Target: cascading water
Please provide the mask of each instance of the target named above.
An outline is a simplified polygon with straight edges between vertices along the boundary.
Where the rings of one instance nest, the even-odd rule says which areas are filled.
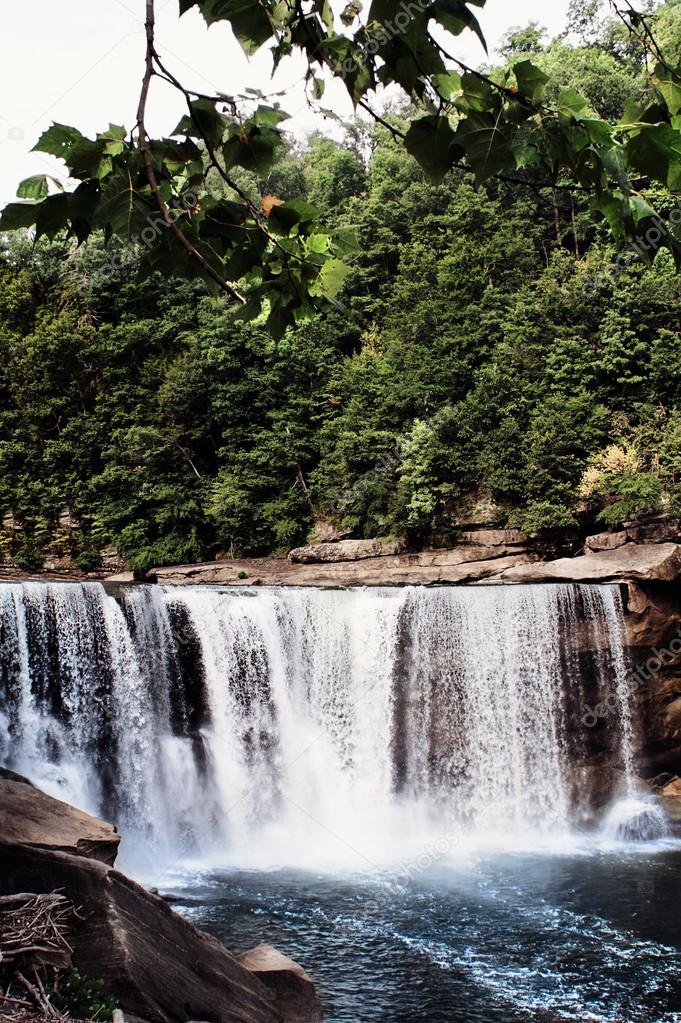
[[[346,591],[137,587],[115,599],[101,584],[29,584],[0,586],[0,760],[63,798],[118,822],[130,849],[146,849],[152,856],[261,866],[282,863],[313,866],[337,862],[361,869],[410,856],[437,836],[441,853],[458,842],[529,845],[567,833],[580,813],[580,766],[589,736],[582,724],[587,684],[613,696],[620,711],[614,733],[628,797],[633,793],[634,728],[628,694],[620,596],[617,587],[538,586]],[[584,650],[595,650],[590,678],[585,678]]]

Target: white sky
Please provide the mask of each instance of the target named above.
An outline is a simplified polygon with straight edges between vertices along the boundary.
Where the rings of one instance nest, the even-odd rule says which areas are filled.
[[[26,0],[22,3],[5,4],[1,15],[2,47],[0,71],[0,207],[14,198],[18,181],[32,174],[51,173],[63,177],[63,165],[43,155],[29,152],[42,131],[53,121],[70,124],[91,135],[111,122],[131,126],[134,121],[144,51],[143,0]],[[301,135],[325,123],[308,111],[300,85],[302,65],[293,62],[281,68],[272,86],[268,47],[250,60],[246,59],[227,26],[215,25],[209,30],[196,10],[178,18],[178,0],[157,0],[157,50],[184,85],[200,91],[234,93],[248,87],[288,90],[278,101],[294,118],[282,126]],[[555,34],[562,28],[569,0],[489,0],[480,17],[490,46],[494,46],[509,27],[537,20]],[[157,81],[153,86],[148,125],[152,133],[169,132],[183,113],[182,101],[169,86]],[[456,55],[476,64],[485,59],[483,50],[471,32],[457,39]],[[344,88],[335,82],[327,91],[322,103],[344,116],[352,113]]]

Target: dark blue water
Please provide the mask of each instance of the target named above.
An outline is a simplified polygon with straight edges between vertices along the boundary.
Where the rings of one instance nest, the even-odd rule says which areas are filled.
[[[595,1021],[611,1023],[679,1023],[681,1019],[681,850],[651,851],[555,856],[510,855],[481,860],[462,869],[437,867],[424,874],[344,878],[287,871],[214,873],[193,878],[175,891],[187,897],[178,909],[238,953],[265,940],[299,961],[315,980],[329,1023],[510,1023],[514,1021]]]

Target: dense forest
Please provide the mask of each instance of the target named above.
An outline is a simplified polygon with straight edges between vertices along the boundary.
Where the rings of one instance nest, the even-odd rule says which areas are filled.
[[[4,554],[26,568],[39,567],[45,551],[61,545],[82,569],[96,569],[103,550],[114,547],[132,568],[212,558],[219,550],[255,556],[281,552],[307,539],[320,521],[357,536],[395,536],[414,546],[450,543],[470,521],[490,521],[535,533],[599,520],[611,528],[640,513],[681,511],[681,279],[665,251],[650,265],[651,239],[641,238],[633,250],[617,251],[602,220],[576,192],[527,188],[503,177],[482,189],[464,172],[452,171],[441,185],[432,185],[390,132],[404,114],[396,104],[385,113],[386,125],[348,124],[341,139],[318,135],[290,144],[267,180],[256,182],[265,203],[302,195],[325,219],[355,232],[357,243],[337,306],[273,338],[260,321],[242,322],[232,307],[200,282],[169,282],[156,275],[139,281],[137,251],[13,235],[0,241],[0,506]],[[587,16],[581,3],[565,36],[549,42],[537,24],[508,34],[499,58],[511,62],[523,53],[551,74],[552,88],[577,90],[598,114],[614,122],[645,87],[635,41],[613,23]],[[681,55],[681,3],[669,2],[657,13],[657,29],[668,53]]]

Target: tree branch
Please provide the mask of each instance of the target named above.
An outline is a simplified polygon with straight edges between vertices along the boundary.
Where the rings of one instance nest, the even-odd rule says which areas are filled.
[[[246,299],[231,285],[219,273],[192,244],[175,222],[162,195],[154,168],[145,125],[146,108],[151,80],[154,75],[155,48],[154,43],[155,19],[154,0],[146,0],[146,15],[145,22],[146,48],[145,69],[137,112],[137,128],[138,142],[151,190],[158,208],[167,226],[178,242],[212,280],[216,282],[221,289],[242,305],[246,303]]]

